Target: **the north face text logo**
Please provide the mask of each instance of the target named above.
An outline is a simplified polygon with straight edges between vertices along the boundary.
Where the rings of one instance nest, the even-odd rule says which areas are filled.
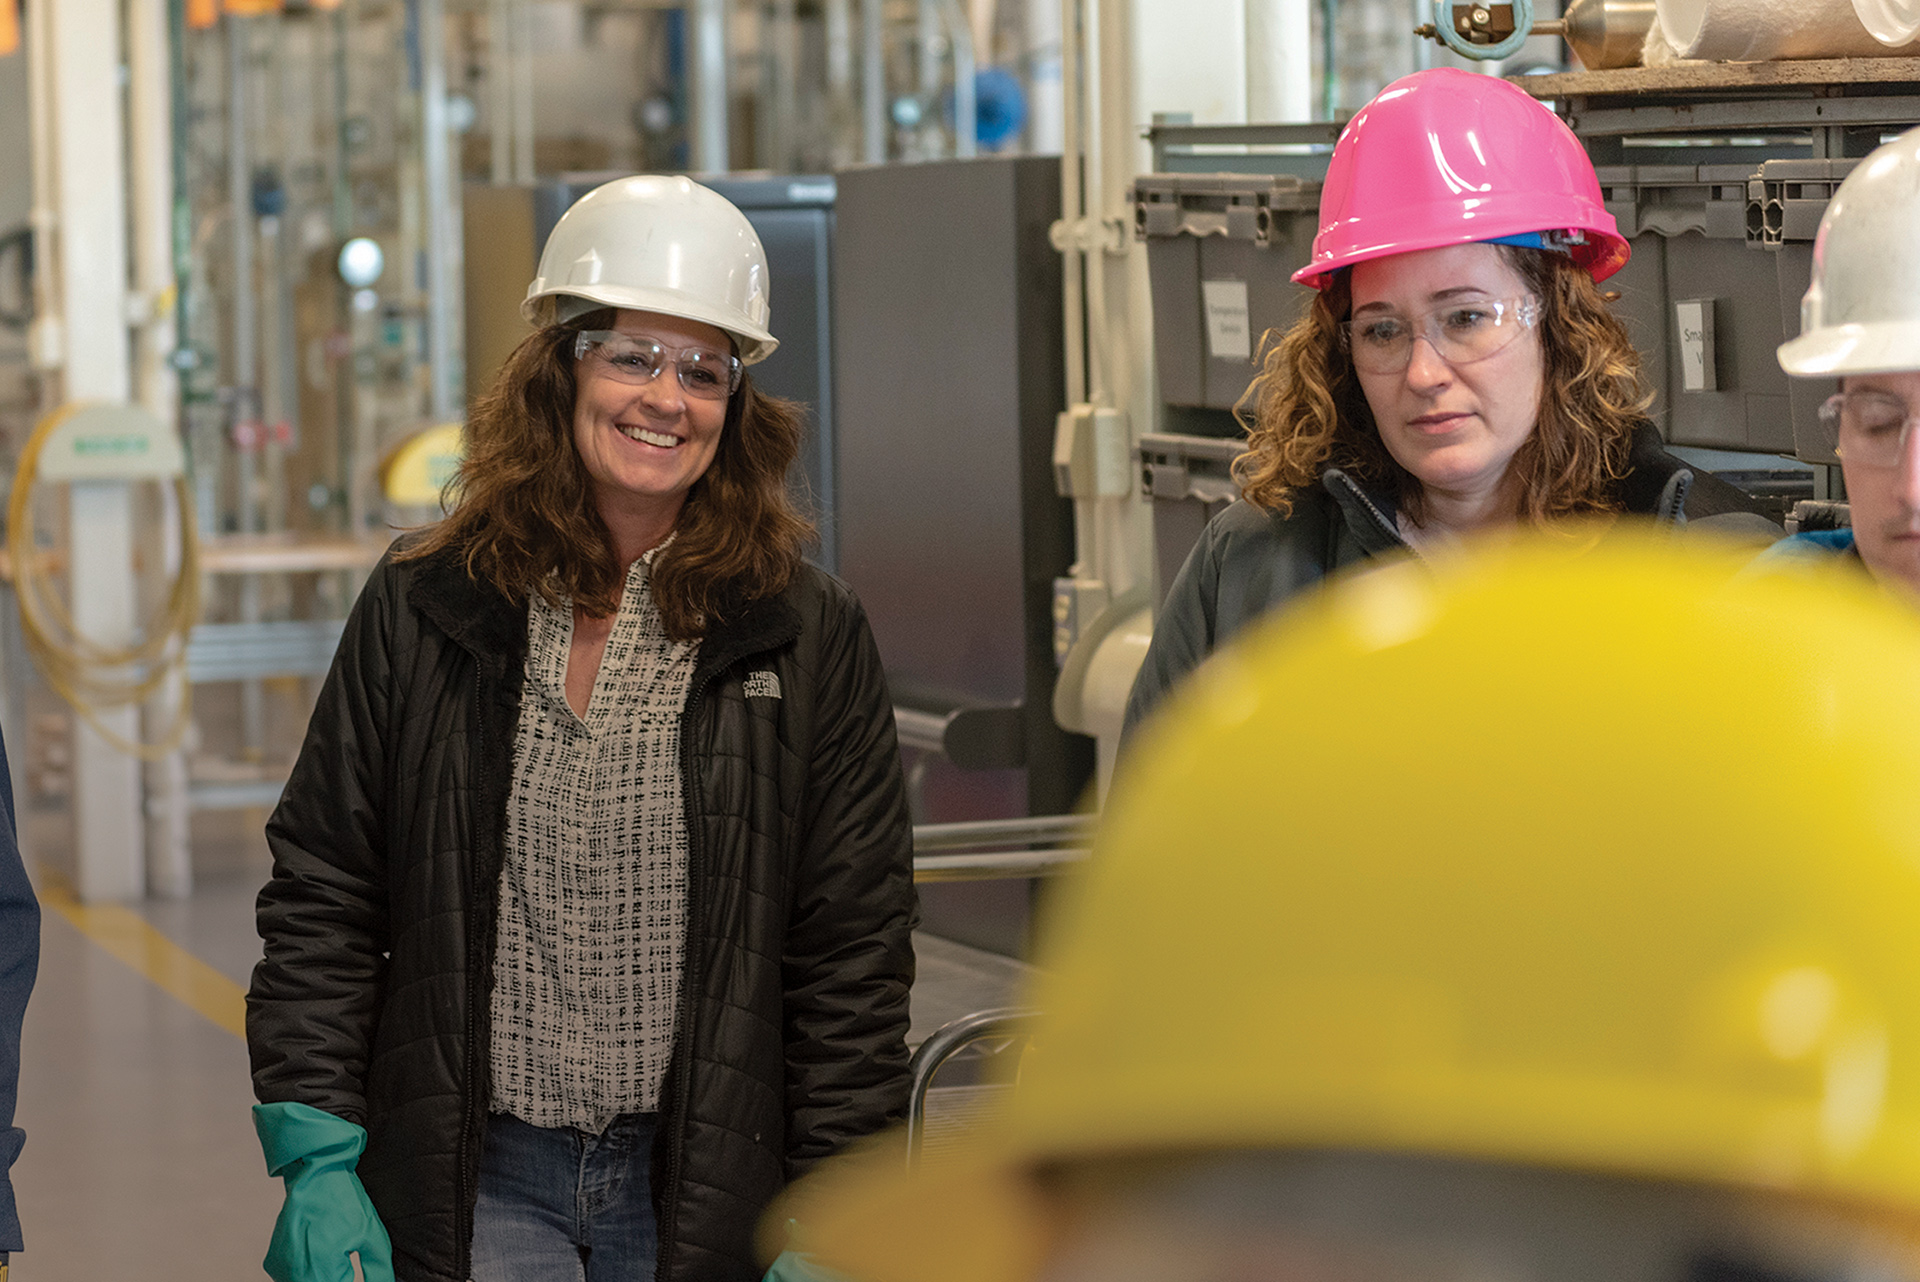
[[[780,685],[777,675],[771,671],[758,671],[747,674],[744,685],[744,696],[749,697],[761,697],[777,699],[781,697]]]

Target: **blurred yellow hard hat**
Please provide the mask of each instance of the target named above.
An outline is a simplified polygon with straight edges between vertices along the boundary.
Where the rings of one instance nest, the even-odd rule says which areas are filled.
[[[1330,1148],[1433,1154],[1784,1191],[1920,1217],[1920,619],[1858,583],[1739,577],[1721,556],[1618,535],[1583,554],[1527,542],[1482,549],[1455,564],[1397,566],[1353,580],[1284,615],[1206,665],[1124,766],[1096,853],[1044,938],[1034,1051],[1004,1114],[968,1155],[907,1178],[895,1161],[855,1160],[797,1191],[789,1206],[822,1261],[866,1282],[1030,1278],[1048,1234],[1037,1170],[1102,1156],[1231,1148]]]

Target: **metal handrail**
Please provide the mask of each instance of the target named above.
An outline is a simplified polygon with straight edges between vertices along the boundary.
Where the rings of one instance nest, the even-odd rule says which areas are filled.
[[[913,829],[915,853],[969,849],[1003,849],[1019,845],[1068,843],[1085,845],[1091,838],[1099,817],[1086,814],[1068,814],[979,821],[916,825]]]
[[[925,1137],[927,1095],[934,1077],[941,1067],[957,1053],[975,1042],[994,1037],[1024,1036],[1038,1012],[1030,1008],[1001,1008],[981,1011],[949,1021],[931,1035],[915,1051],[909,1064],[910,1084],[909,1110],[906,1125],[907,1162],[910,1170],[917,1165]]]
[[[919,883],[1001,880],[1056,876],[1070,871],[1087,858],[1090,852],[1085,849],[1061,849],[1045,851],[970,853],[946,855],[916,856],[914,860],[914,880]]]
[[[1097,817],[1089,815],[1055,815],[1013,819],[922,825],[914,827],[914,874],[916,882],[947,882],[1029,878],[1060,875],[1086,860]]]

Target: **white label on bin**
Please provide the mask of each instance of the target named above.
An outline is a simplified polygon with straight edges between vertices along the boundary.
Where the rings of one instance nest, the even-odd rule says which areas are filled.
[[[1250,359],[1252,354],[1247,284],[1243,281],[1220,280],[1201,282],[1207,321],[1209,354],[1214,359]]]
[[[1679,341],[1682,390],[1688,392],[1717,391],[1715,364],[1714,317],[1713,299],[1675,301],[1676,331]]]

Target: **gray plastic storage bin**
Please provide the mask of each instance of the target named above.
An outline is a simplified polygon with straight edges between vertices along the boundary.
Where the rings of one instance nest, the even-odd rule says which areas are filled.
[[[1654,411],[1669,442],[1689,446],[1791,452],[1795,446],[1788,382],[1774,356],[1784,338],[1777,265],[1748,232],[1753,167],[1746,165],[1697,166],[1604,166],[1597,170],[1606,206],[1633,247],[1633,260],[1603,286],[1622,295],[1616,307],[1641,353],[1648,383],[1659,393]],[[1688,367],[1688,347],[1694,354],[1692,371]]]
[[[1135,180],[1135,237],[1147,243],[1154,318],[1154,344],[1161,399],[1174,406],[1232,409],[1250,384],[1264,333],[1287,328],[1299,315],[1308,291],[1292,284],[1289,276],[1307,263],[1316,226],[1320,182],[1291,176],[1220,174],[1154,174]]]

